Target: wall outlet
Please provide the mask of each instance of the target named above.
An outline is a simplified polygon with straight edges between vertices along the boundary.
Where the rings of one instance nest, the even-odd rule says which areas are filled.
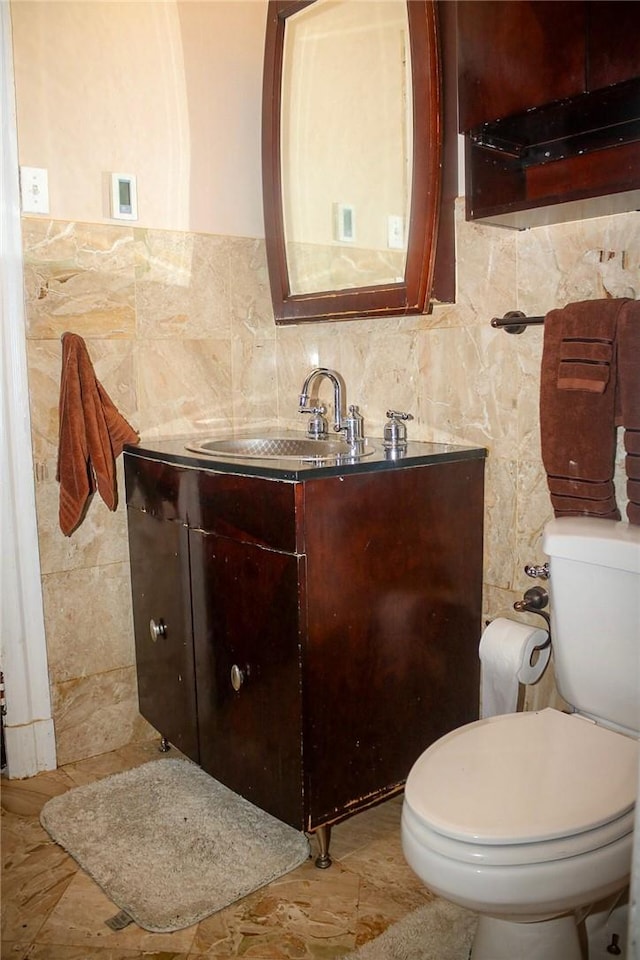
[[[21,203],[23,213],[49,214],[48,174],[47,169],[22,166],[20,170]]]

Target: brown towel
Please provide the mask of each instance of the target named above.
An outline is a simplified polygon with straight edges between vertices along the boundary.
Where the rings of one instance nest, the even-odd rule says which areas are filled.
[[[581,515],[620,519],[613,483],[615,461],[616,359],[615,343],[618,317],[627,299],[578,302],[550,312],[545,319],[540,391],[540,421],[542,456],[547,475],[552,505],[556,516]]]
[[[115,460],[122,451],[125,443],[139,443],[138,435],[119,412],[96,377],[84,340],[79,335],[64,333],[62,339],[62,371],[60,388],[59,419],[60,424],[57,475],[60,485],[59,522],[63,533],[69,536],[83,520],[90,496],[97,489],[108,508],[115,511],[117,500]]]
[[[627,300],[621,310],[618,318],[617,331],[617,387],[615,421],[617,425],[625,428],[624,437],[624,445],[626,453],[625,463],[627,478],[627,493],[628,497],[627,516],[631,523],[640,525],[640,301]]]
[[[614,349],[614,341],[607,338],[596,340],[583,337],[565,337],[561,340],[557,384],[559,389],[585,391],[603,393],[609,380]]]

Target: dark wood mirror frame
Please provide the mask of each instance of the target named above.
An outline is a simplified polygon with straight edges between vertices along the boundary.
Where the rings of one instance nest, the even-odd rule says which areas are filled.
[[[413,161],[411,205],[404,282],[294,295],[290,291],[285,244],[282,193],[280,132],[281,122],[281,89],[285,27],[287,18],[315,0],[269,0],[266,31],[263,88],[262,153],[265,238],[274,316],[277,324],[419,314],[428,310],[434,271],[440,190],[442,139],[441,73],[435,0],[407,0],[413,91]]]

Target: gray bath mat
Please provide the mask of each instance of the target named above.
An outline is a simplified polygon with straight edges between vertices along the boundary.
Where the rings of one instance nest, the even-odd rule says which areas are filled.
[[[440,898],[436,898],[386,930],[383,934],[363,946],[350,956],[347,960],[468,960],[478,919],[477,915]]]
[[[124,912],[123,926],[129,917],[144,929],[154,932],[168,932],[188,927],[297,867],[309,857],[309,846],[305,835],[269,816],[204,773],[199,767],[185,760],[157,760],[140,767],[67,792],[48,801],[41,811],[41,823],[54,840],[63,847]]]

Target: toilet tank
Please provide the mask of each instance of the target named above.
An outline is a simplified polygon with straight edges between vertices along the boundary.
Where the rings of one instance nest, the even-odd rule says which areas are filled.
[[[556,681],[560,694],[576,711],[611,726],[636,733],[640,732],[640,527],[623,522],[582,517],[557,518],[546,525],[542,547],[549,557],[550,575],[549,586],[552,634]]]

